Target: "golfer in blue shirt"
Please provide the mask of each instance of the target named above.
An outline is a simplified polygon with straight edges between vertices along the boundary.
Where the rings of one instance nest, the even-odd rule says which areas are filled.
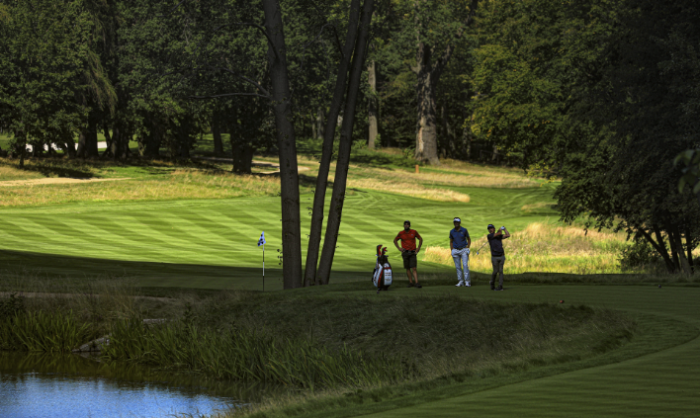
[[[457,276],[458,280],[457,287],[471,287],[468,263],[470,250],[471,240],[467,229],[461,226],[461,219],[457,217],[453,220],[455,228],[450,230],[450,247],[452,256],[454,260],[457,272]]]

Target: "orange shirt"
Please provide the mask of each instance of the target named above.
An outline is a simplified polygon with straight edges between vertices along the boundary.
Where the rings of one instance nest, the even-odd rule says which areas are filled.
[[[422,238],[418,232],[412,229],[408,230],[410,231],[403,230],[398,233],[397,238],[401,240],[401,244],[404,250],[412,251],[416,249],[416,238]]]

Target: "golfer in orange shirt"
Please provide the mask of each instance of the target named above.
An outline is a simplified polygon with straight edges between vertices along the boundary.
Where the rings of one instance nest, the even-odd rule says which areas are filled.
[[[419,252],[423,242],[422,238],[419,233],[411,228],[411,224],[408,220],[404,222],[404,230],[400,231],[394,240],[395,247],[401,251],[403,259],[404,267],[406,269],[409,280],[409,287],[413,287],[422,288],[418,281],[417,272],[417,253]],[[416,237],[419,241],[419,245],[416,248]],[[399,247],[397,243],[401,239],[401,247]]]

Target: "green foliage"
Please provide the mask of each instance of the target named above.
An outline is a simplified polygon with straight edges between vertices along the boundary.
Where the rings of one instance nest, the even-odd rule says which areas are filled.
[[[682,162],[686,166],[681,169],[683,174],[679,182],[679,192],[683,191],[687,184],[693,193],[700,195],[700,149],[696,150],[687,150],[677,156],[674,162],[675,166]]]
[[[1,114],[0,123],[17,136],[22,144],[28,134],[31,142],[42,144],[54,141],[73,143],[72,134],[84,124],[90,109],[81,97],[95,97],[100,106],[111,106],[115,100],[115,93],[95,54],[92,34],[98,24],[88,8],[88,2],[80,0],[31,0],[3,5],[4,17],[0,22],[0,107]]]
[[[478,64],[473,74],[478,93],[473,131],[479,136],[493,141],[507,153],[520,155],[522,167],[552,167],[551,172],[564,178],[556,194],[564,220],[571,222],[582,216],[589,216],[590,225],[605,228],[616,227],[648,240],[663,257],[669,271],[691,271],[685,255],[691,253],[700,241],[700,204],[690,196],[678,193],[678,180],[682,173],[671,163],[679,152],[696,146],[697,117],[691,116],[700,101],[695,91],[686,92],[686,85],[694,85],[698,77],[696,53],[692,40],[697,39],[695,24],[699,11],[692,1],[677,2],[670,8],[648,0],[597,0],[553,2],[530,0],[518,2],[505,0],[485,3],[480,18],[483,44],[476,50]],[[680,257],[672,260],[669,248]]]
[[[7,298],[0,299],[0,322],[7,322],[12,320],[15,316],[23,314],[25,311],[24,297],[18,297],[14,294],[10,294]]]
[[[642,269],[651,270],[658,266],[662,261],[660,256],[656,250],[650,245],[648,241],[641,239],[636,239],[632,245],[624,247],[622,250],[620,258],[620,266],[623,271],[632,271]]]

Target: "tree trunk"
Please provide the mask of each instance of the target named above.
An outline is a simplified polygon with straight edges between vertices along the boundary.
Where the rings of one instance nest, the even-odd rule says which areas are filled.
[[[319,280],[321,284],[328,284],[338,237],[345,195],[349,165],[356,106],[359,93],[360,82],[368,45],[368,33],[374,7],[374,0],[365,0],[363,8],[359,34],[357,38],[348,88],[347,98],[341,131],[336,170],[333,184],[333,188],[321,260],[318,271]]]
[[[658,247],[655,243],[651,237],[647,237],[647,238],[657,250],[664,260],[665,263],[669,272],[672,273],[676,271],[676,269],[666,247],[665,242],[660,230],[656,224],[652,226],[655,235],[658,242]]]
[[[102,158],[105,158],[109,156],[113,156],[114,154],[113,145],[114,138],[110,135],[110,131],[109,128],[106,123],[104,124],[103,125],[103,130],[106,142],[107,145],[105,150],[102,155]]]
[[[191,121],[189,116],[185,116],[181,122],[177,130],[178,134],[179,157],[184,160],[188,160],[190,157],[190,147],[191,143],[190,138],[190,133]]]
[[[679,271],[681,270],[681,266],[676,245],[676,240],[672,231],[667,231],[669,240],[669,244],[671,251],[671,256],[674,266],[675,271]]]
[[[350,60],[356,43],[360,10],[360,0],[352,0],[349,19],[348,30],[342,56],[339,65],[334,93],[323,133],[324,137],[321,159],[316,183],[305,271],[305,285],[320,284],[316,274],[322,231],[326,191],[330,164],[332,156],[336,125],[346,90],[346,84]]]
[[[239,174],[252,174],[252,160],[254,152],[252,147],[247,143],[234,140],[234,135],[230,136],[230,141],[232,152],[232,164],[233,162],[232,172]]]
[[[691,275],[692,271],[687,257],[683,248],[683,246],[680,232],[677,227],[674,227],[673,239],[674,241],[673,243],[676,248],[676,252],[678,256],[680,265],[681,271],[687,275]]]
[[[325,132],[324,128],[325,124],[325,111],[323,106],[319,106],[317,111],[317,115],[315,121],[315,132],[316,130],[315,137],[317,139],[321,139],[325,138]]]
[[[215,156],[219,157],[223,155],[223,143],[221,133],[221,127],[219,122],[217,113],[215,111],[212,117],[211,128],[213,137],[214,147],[214,152]]]
[[[691,272],[693,275],[695,271],[694,261],[692,253],[692,240],[690,230],[688,227],[685,234],[686,244],[687,257]]]
[[[465,119],[465,125],[463,129],[463,141],[465,149],[465,157],[467,161],[471,161],[471,151],[472,147],[473,137],[471,130],[471,125],[473,124],[475,116],[476,115],[472,114],[469,125],[466,122],[466,116]]]
[[[434,75],[432,71],[431,56],[431,47],[420,41],[418,50],[417,65],[418,69],[417,92],[418,113],[417,118],[415,159],[419,161],[433,165],[439,165],[439,160],[437,150],[437,134]]]
[[[122,150],[121,141],[122,143],[122,137],[118,122],[113,125],[112,137],[111,154],[112,159],[116,161],[121,156]]]
[[[263,6],[265,14],[265,28],[271,42],[268,52],[273,101],[273,109],[276,123],[279,154],[280,175],[281,187],[283,261],[283,289],[290,289],[302,287],[302,272],[300,226],[299,183],[296,146],[294,128],[292,123],[291,98],[286,57],[286,49],[281,9],[277,0],[263,0]]]
[[[20,159],[19,168],[22,169],[24,168],[24,164],[26,151],[27,143],[27,136],[26,132],[22,131],[21,133],[20,131],[20,136],[22,139],[21,144],[21,148],[19,151],[20,155]]]
[[[317,117],[313,117],[313,120],[311,125],[312,133],[312,137],[313,139],[317,139],[321,137],[319,134],[318,128]]]
[[[139,147],[139,151],[142,156],[152,158],[160,157],[160,153],[159,153],[162,141],[162,136],[160,128],[154,121],[151,125],[151,128],[149,134],[145,136],[138,136]]]
[[[368,66],[369,97],[368,104],[369,131],[368,146],[369,149],[374,149],[376,145],[375,143],[378,133],[377,104],[377,92],[376,69],[376,64],[374,60],[371,60]]]
[[[418,109],[415,158],[420,161],[435,165],[439,165],[437,141],[436,109],[435,94],[439,80],[455,49],[454,41],[447,46],[440,57],[433,63],[433,47],[421,39],[421,24],[417,19],[416,26],[418,48],[416,58],[416,65],[413,69],[417,76],[416,88]],[[466,20],[456,33],[455,40],[461,38],[465,29],[473,23],[478,0],[472,0],[469,7],[470,12]],[[428,0],[417,0],[415,6],[416,17],[421,13],[420,8],[425,4],[431,5]]]
[[[93,158],[99,156],[97,140],[97,120],[92,116],[88,116],[88,126],[80,132],[77,155],[82,158]]]

